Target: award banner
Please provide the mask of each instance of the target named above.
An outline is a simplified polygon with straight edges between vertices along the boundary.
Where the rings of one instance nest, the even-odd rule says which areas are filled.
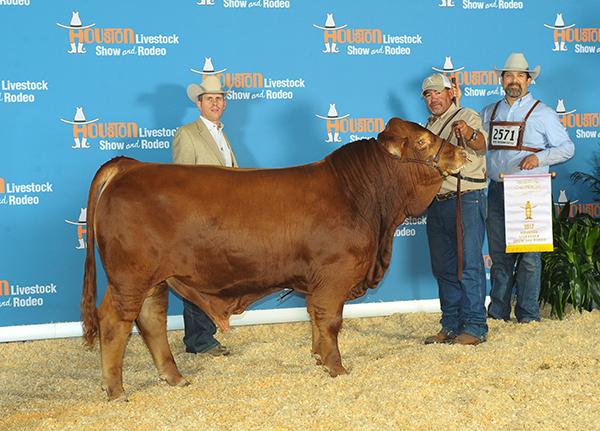
[[[506,253],[533,252],[544,252],[553,251],[552,214],[551,174],[538,174],[534,175],[504,175],[504,193],[506,245]]]

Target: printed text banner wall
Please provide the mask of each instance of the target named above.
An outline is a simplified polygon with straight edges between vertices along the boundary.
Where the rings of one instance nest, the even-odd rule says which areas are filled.
[[[176,2],[0,0],[0,327],[78,321],[85,248],[85,213],[89,183],[101,164],[120,154],[146,161],[170,162],[172,137],[176,128],[195,119],[199,112],[187,98],[185,88],[212,68],[231,88],[223,121],[241,167],[283,167],[316,161],[348,141],[376,136],[390,117],[397,116],[424,124],[428,115],[420,95],[420,82],[434,68],[456,77],[463,90],[462,105],[478,110],[503,96],[493,66],[501,66],[510,51],[523,51],[533,65],[542,64],[542,73],[531,90],[534,95],[556,110],[576,145],[575,158],[553,169],[559,174],[553,182],[553,199],[576,201],[575,208],[600,216],[600,210],[587,188],[573,186],[568,179],[572,171],[592,171],[590,162],[597,150],[600,109],[593,89],[600,70],[600,5],[596,0],[502,1],[445,0],[348,2],[344,1],[313,2],[294,0],[181,0]],[[437,288],[431,273],[423,216],[409,220],[397,229],[392,264],[381,286],[355,302],[368,303],[437,298]],[[293,295],[281,304],[273,296],[260,301],[253,309],[303,306],[303,298]],[[181,314],[181,300],[172,296],[168,314]],[[106,284],[103,272],[99,278],[100,296]]]

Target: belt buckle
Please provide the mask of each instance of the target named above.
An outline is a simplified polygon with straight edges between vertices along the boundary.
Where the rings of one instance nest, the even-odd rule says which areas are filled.
[[[456,192],[450,192],[440,195],[436,195],[436,200],[439,201],[443,201],[451,199],[455,197],[456,196]]]

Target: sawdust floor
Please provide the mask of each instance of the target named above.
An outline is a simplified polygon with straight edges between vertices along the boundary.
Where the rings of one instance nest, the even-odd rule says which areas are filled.
[[[489,341],[479,346],[422,345],[423,338],[438,331],[439,313],[398,314],[388,317],[345,320],[340,342],[343,359],[351,374],[333,379],[310,356],[310,327],[308,322],[235,328],[228,334],[219,334],[220,340],[232,350],[232,356],[216,358],[184,353],[181,341],[182,331],[169,332],[169,338],[179,369],[193,384],[184,388],[173,388],[159,381],[148,351],[138,335],[130,337],[125,357],[124,383],[129,403],[107,403],[100,387],[99,350],[85,351],[79,338],[0,344],[0,430],[377,430],[600,430],[600,311],[589,313],[571,313],[565,321],[546,320],[528,325],[491,321]]]

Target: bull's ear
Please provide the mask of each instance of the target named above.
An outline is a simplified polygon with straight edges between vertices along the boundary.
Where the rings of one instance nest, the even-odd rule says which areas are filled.
[[[407,138],[402,138],[392,134],[388,133],[385,130],[379,134],[377,139],[380,144],[391,154],[397,157],[402,158],[406,151],[406,147],[408,140]]]

